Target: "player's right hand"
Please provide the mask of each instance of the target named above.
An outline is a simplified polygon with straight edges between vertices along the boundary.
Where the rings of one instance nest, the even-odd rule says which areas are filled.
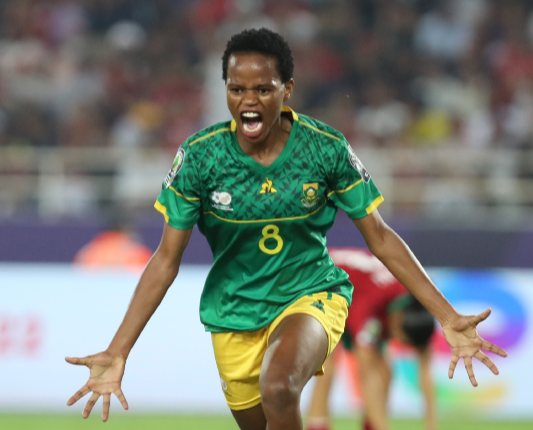
[[[66,357],[65,360],[70,364],[87,366],[90,370],[90,377],[86,384],[79,390],[68,400],[67,405],[71,406],[88,393],[93,393],[86,405],[83,412],[83,418],[87,418],[90,414],[99,397],[103,395],[103,406],[102,421],[107,421],[109,413],[111,393],[115,394],[120,401],[124,409],[128,410],[128,403],[121,389],[121,383],[125,368],[125,359],[119,356],[115,356],[108,352],[104,351],[94,355],[87,356],[82,358]]]

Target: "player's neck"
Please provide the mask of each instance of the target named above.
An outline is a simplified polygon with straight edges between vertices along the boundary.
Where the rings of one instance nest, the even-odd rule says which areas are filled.
[[[285,147],[291,132],[292,124],[290,120],[283,116],[281,116],[278,123],[273,126],[264,140],[257,142],[250,142],[247,140],[237,130],[237,140],[241,148],[245,154],[251,157],[258,163],[265,166],[272,164],[281,153]]]

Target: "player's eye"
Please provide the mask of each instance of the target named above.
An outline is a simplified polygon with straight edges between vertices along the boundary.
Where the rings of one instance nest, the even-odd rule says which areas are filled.
[[[243,92],[241,88],[233,87],[231,89],[230,87],[230,92],[236,94],[241,94]]]
[[[265,88],[261,88],[257,90],[260,95],[265,95],[269,93],[270,91],[269,89]]]

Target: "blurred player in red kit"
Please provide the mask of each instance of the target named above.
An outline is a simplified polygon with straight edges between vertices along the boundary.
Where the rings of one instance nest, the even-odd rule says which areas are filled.
[[[436,430],[435,405],[430,365],[431,361],[429,343],[435,328],[434,318],[393,276],[383,264],[367,250],[354,248],[331,248],[329,252],[336,265],[347,272],[354,287],[353,297],[343,336],[343,344],[345,348],[355,354],[357,360],[358,378],[363,402],[362,415],[362,425],[364,430],[388,430],[387,402],[392,374],[383,346],[388,340],[395,339],[406,345],[414,347],[419,363],[419,379],[426,406],[426,430]],[[332,354],[325,364],[326,372],[324,376],[317,378],[312,397],[308,419],[307,430],[331,430],[328,406],[328,399],[334,373],[334,360]]]

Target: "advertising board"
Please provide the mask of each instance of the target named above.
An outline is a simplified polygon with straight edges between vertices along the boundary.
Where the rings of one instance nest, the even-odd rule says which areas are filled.
[[[0,410],[42,410],[67,411],[66,400],[86,382],[88,369],[66,364],[64,356],[83,356],[106,349],[122,319],[140,274],[124,271],[89,271],[67,264],[0,264]],[[439,412],[444,415],[461,413],[506,418],[532,418],[533,413],[528,402],[532,380],[528,366],[533,360],[533,270],[464,271],[445,269],[429,269],[430,275],[449,300],[462,313],[475,314],[491,306],[493,314],[478,328],[481,336],[507,350],[509,358],[491,357],[502,373],[496,377],[479,362],[473,362],[480,387],[472,388],[460,362],[453,380],[448,380],[449,349],[440,332],[435,335],[433,346],[435,360],[433,366]],[[209,267],[202,265],[184,265],[161,305],[141,335],[128,360],[123,386],[131,410],[182,412],[226,412],[227,408],[223,397],[210,339],[199,320],[199,299]],[[394,375],[390,403],[393,415],[405,417],[420,416],[422,401],[417,387],[416,364],[409,349],[395,347],[392,352]],[[339,371],[335,378],[331,407],[335,414],[356,414],[360,404],[351,362],[346,354],[339,354]],[[304,392],[302,403],[304,410],[308,401],[311,382]],[[113,406],[117,411],[121,405],[114,399]],[[83,401],[73,407],[82,410]]]

